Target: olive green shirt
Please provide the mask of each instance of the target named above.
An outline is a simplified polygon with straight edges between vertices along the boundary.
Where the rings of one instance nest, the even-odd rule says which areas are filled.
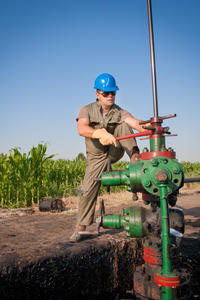
[[[126,118],[131,116],[131,114],[120,107],[118,105],[114,104],[113,105],[109,111],[103,116],[101,105],[98,101],[92,103],[81,108],[77,120],[81,118],[87,118],[89,121],[89,126],[95,129],[98,129],[105,128],[109,133],[114,134],[114,133],[116,126],[122,124],[125,120]],[[104,146],[100,143],[98,139],[85,138],[86,150],[87,154],[91,154],[98,155],[101,153],[104,153],[108,151],[109,146]]]
[[[115,104],[112,107],[106,114],[103,114],[101,108],[101,104],[97,101],[92,103],[81,108],[79,112],[79,116],[78,116],[77,120],[81,118],[85,118],[89,120],[89,126],[90,126],[95,129],[104,128],[108,131],[108,132],[113,133],[115,128],[117,124],[120,124],[125,121],[127,117],[132,117],[132,115],[127,111],[122,109],[122,108]]]

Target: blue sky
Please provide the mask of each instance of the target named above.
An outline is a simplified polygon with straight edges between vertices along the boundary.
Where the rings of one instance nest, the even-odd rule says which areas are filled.
[[[0,118],[0,127],[1,153],[6,153],[14,147],[20,147],[25,153],[42,141],[49,142],[48,154],[59,154],[57,158],[73,159],[81,152],[85,153],[84,137],[79,137],[77,131],[76,118],[81,107],[95,101],[94,79],[101,73],[110,73],[115,77],[119,88],[116,98],[116,103],[130,112],[137,118],[146,120],[153,116],[153,104],[148,23],[146,0],[127,0],[121,1],[64,0],[0,0],[0,99],[1,103]],[[178,134],[178,137],[170,137],[166,139],[166,146],[175,149],[178,161],[200,161],[200,138],[199,134],[200,94],[200,0],[152,0],[153,23],[158,97],[158,112],[160,116],[176,113],[178,117],[163,121],[163,126],[169,126],[172,134]],[[138,139],[138,144],[141,150],[145,147],[149,146],[149,142]]]

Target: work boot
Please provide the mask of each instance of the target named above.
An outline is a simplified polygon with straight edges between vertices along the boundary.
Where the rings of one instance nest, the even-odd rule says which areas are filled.
[[[132,197],[133,201],[137,201],[138,200],[138,196],[137,193],[133,192],[132,195]]]
[[[141,154],[137,153],[134,153],[131,158],[131,161],[129,162],[133,163],[137,163],[137,160],[138,162],[141,158]]]
[[[74,243],[80,242],[82,237],[81,236],[79,233],[79,232],[84,231],[86,230],[86,226],[85,225],[81,225],[77,224],[76,227],[76,229],[72,236],[70,237],[69,242]]]

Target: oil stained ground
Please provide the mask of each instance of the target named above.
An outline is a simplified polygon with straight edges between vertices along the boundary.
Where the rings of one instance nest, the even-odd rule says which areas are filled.
[[[102,242],[104,241],[95,242],[91,240],[80,243],[78,246],[63,245],[63,249],[66,246],[66,250],[60,256],[59,254],[44,258],[28,264],[15,265],[13,258],[8,259],[9,266],[5,266],[1,273],[0,290],[0,299],[93,299],[111,299],[124,290],[124,288],[130,289],[133,277],[133,267],[142,263],[141,246],[141,240],[124,240],[116,242]]]
[[[93,299],[97,300],[106,299],[134,299],[134,296],[130,297],[125,291],[133,289],[133,273],[137,265],[143,264],[142,251],[142,239],[127,238],[124,231],[120,230],[105,230],[101,228],[100,235],[96,237],[86,239],[80,243],[71,246],[68,242],[70,236],[73,232],[76,222],[76,214],[69,215],[64,213],[48,214],[40,214],[28,212],[22,216],[14,213],[11,217],[3,217],[0,212],[0,228],[1,232],[0,247],[0,299],[32,299],[37,300],[43,299],[47,300],[54,299]],[[199,208],[198,204],[192,213],[190,208],[185,208],[186,222],[186,234],[180,245],[181,265],[189,271],[191,278],[188,288],[191,292],[191,299],[200,299],[200,240],[199,235],[200,229]],[[107,209],[107,213],[120,213],[122,207],[112,207]],[[194,220],[190,221],[193,214]],[[189,203],[187,198],[185,203]],[[199,194],[196,199],[199,200]]]

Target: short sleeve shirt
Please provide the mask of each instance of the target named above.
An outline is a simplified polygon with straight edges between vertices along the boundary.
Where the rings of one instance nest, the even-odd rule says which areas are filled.
[[[89,114],[85,106],[81,108],[79,112],[79,114],[77,120],[83,118],[89,119]],[[128,111],[124,110],[122,112],[122,116],[121,121],[124,122],[128,117],[132,117],[132,116]]]

